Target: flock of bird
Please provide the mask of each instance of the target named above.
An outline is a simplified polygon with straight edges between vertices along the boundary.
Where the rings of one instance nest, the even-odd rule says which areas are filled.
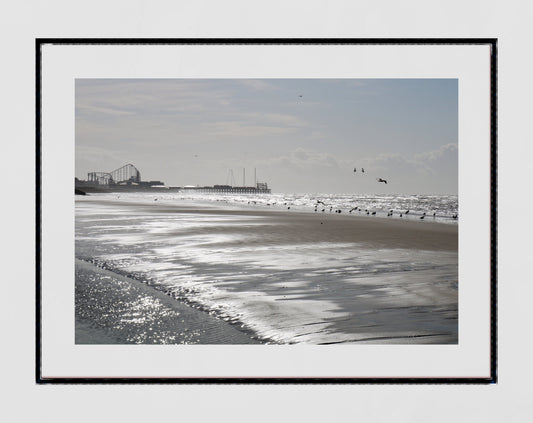
[[[380,177],[376,178],[378,183],[382,183],[387,184],[387,180]],[[405,212],[400,212],[398,217],[403,217],[404,213],[406,215],[409,214],[410,210],[406,210]],[[359,210],[361,212],[362,210],[357,207],[353,207],[353,208],[349,210],[349,213]],[[372,215],[376,215],[375,211],[370,212],[370,211],[366,209],[364,210],[367,215],[371,214]],[[393,216],[394,212],[393,210],[389,210],[387,214],[388,217]],[[317,201],[317,205],[314,207],[316,212],[319,204],[325,204],[321,201]],[[425,212],[418,218],[422,220],[427,216]],[[452,218],[457,220],[458,215],[453,213]],[[365,174],[365,169],[361,167],[361,173]],[[356,173],[358,168],[354,167],[353,172]],[[433,217],[436,218],[436,212],[433,212]],[[340,209],[335,211],[338,213],[342,213]],[[326,209],[322,209],[323,213]],[[332,211],[331,207],[329,211]]]
[[[329,212],[342,213],[342,209],[338,208],[334,209],[333,205],[329,205],[325,203],[321,200],[317,200],[314,206],[314,211],[318,213],[320,204],[322,207],[320,211],[325,212],[329,207]],[[365,209],[355,206],[348,210],[348,214],[357,211],[360,213],[365,213],[366,215],[370,215],[375,216],[378,212],[367,209]],[[410,208],[404,211],[396,212],[392,209],[387,212],[387,216],[390,217],[394,216],[395,214],[400,217],[407,217],[411,211]],[[421,216],[417,216],[420,220],[424,220],[429,215],[424,211]],[[452,215],[452,219],[458,219],[458,214],[456,213]],[[288,210],[292,209],[288,203],[284,203]],[[248,201],[248,204],[257,204],[257,201]],[[436,210],[432,214],[433,219],[437,217]],[[278,203],[266,203],[267,206],[275,205]]]
[[[328,205],[321,200],[317,200],[314,206],[314,211],[317,212],[319,211],[319,205],[322,206],[321,212],[326,212],[326,210],[329,206],[329,212],[342,213],[342,210],[338,208],[334,210],[333,205]],[[356,211],[363,212],[367,215],[371,215],[375,216],[377,212],[355,206],[348,210],[348,214]],[[403,217],[408,215],[411,211],[408,209],[401,212],[396,212],[399,217]],[[423,212],[422,215],[418,216],[419,220],[424,220],[427,216],[426,212]],[[392,208],[387,213],[387,217],[392,217],[395,212]],[[378,182],[382,182],[387,184],[387,180],[380,178],[376,178]],[[458,215],[456,213],[452,215],[452,219],[457,219]],[[283,204],[290,210],[292,208],[286,203]],[[432,215],[433,218],[437,218],[435,210]],[[361,173],[365,173],[364,168],[361,168]],[[256,201],[247,202],[256,204]],[[354,173],[358,169],[354,168]],[[272,203],[273,206],[277,203]],[[271,205],[269,202],[267,205]]]
[[[386,180],[382,178],[376,178],[377,181],[380,182],[387,184],[387,180]],[[353,172],[355,173],[357,172],[357,168],[354,167]],[[365,172],[364,168],[361,168],[361,173],[365,173]]]
[[[376,215],[378,212],[360,208],[356,206],[347,211],[351,213],[355,211],[363,212],[367,215]],[[319,205],[323,206],[320,212],[325,212],[328,206],[322,200],[317,200],[317,201],[314,207],[314,212],[318,212]],[[399,218],[409,214],[410,210],[409,209],[403,212],[399,212]],[[387,212],[387,216],[390,217],[394,215],[394,210],[392,209]],[[419,219],[423,220],[427,215],[425,211],[419,218]],[[342,209],[335,209],[335,213],[342,213]],[[329,212],[333,212],[333,206],[329,206]],[[457,213],[452,216],[453,219],[457,219]],[[432,217],[435,218],[436,216],[436,212],[433,212]]]

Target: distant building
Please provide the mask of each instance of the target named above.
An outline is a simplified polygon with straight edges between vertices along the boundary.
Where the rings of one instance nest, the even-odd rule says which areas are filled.
[[[192,191],[206,193],[245,194],[269,194],[272,192],[268,187],[267,183],[261,182],[256,183],[256,186],[238,186],[226,185],[198,186],[190,185],[182,187],[166,187],[162,181],[142,181],[140,172],[136,167],[131,164],[127,164],[111,172],[89,172],[86,180],[80,180],[75,177],[75,189],[87,192],[104,192],[127,191],[159,191],[163,190],[184,191]]]
[[[160,181],[142,181],[140,172],[133,164],[127,164],[111,172],[89,172],[86,181],[75,178],[75,187],[89,192],[92,191],[111,191],[128,189],[131,190],[138,190],[149,189],[157,186],[160,187],[164,187],[164,182]]]

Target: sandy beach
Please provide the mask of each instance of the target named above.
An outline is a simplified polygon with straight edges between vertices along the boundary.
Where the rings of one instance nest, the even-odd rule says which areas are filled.
[[[77,201],[76,257],[95,262],[107,271],[80,260],[76,263],[77,343],[222,343],[235,344],[261,342],[290,343],[306,342],[326,344],[359,342],[408,343],[457,343],[457,264],[458,226],[454,225],[332,213],[295,212],[248,207],[226,207],[222,204],[175,204],[106,200],[87,197]]]
[[[163,344],[170,343],[183,344],[187,343],[224,344],[249,344],[260,343],[247,334],[208,314],[190,307],[138,281],[97,267],[92,264],[76,259],[76,328],[75,335],[77,344],[113,344],[144,343]]]
[[[253,227],[254,232],[250,247],[254,244],[274,244],[336,242],[351,242],[364,243],[374,248],[407,248],[411,249],[457,251],[457,226],[437,224],[430,222],[419,222],[381,219],[363,216],[329,213],[312,213],[246,210],[214,210],[194,208],[169,208],[159,207],[160,212],[209,214],[236,216],[241,217],[244,221],[249,217],[260,217],[269,220],[266,224]],[[243,233],[249,234],[252,227],[244,225],[226,229],[234,234]],[[220,228],[219,233],[225,233]]]

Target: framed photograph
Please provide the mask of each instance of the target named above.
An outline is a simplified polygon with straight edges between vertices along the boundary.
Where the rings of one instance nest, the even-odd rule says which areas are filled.
[[[497,39],[36,39],[37,260],[36,381],[42,383],[496,383],[496,143]]]

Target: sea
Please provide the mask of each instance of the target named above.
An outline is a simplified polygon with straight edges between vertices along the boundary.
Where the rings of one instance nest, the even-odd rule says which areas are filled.
[[[419,219],[423,216],[429,221],[452,224],[456,224],[458,217],[458,195],[384,195],[362,194],[313,194],[297,193],[285,194],[281,193],[269,194],[210,194],[192,191],[192,192],[145,193],[141,192],[102,194],[110,198],[119,198],[133,200],[160,199],[164,201],[199,201],[223,203],[234,206],[249,205],[278,210],[284,210],[289,207],[293,210],[307,212],[328,212],[335,212],[339,210],[344,213],[367,214],[377,217],[387,217],[409,219]]]
[[[252,249],[245,233],[235,234],[230,228],[265,225],[261,215],[217,214],[215,210],[271,210],[290,213],[295,212],[355,215],[370,219],[393,219],[416,220],[421,226],[432,222],[448,225],[458,225],[458,199],[456,195],[255,194],[225,195],[188,192],[119,192],[76,196],[75,217],[75,258],[136,280],[181,302],[224,321],[265,344],[307,344],[398,343],[455,344],[458,338],[458,257],[456,251],[431,251],[395,248],[373,249],[364,244],[326,241],[319,244],[254,244]],[[210,214],[180,212],[174,214],[171,207],[185,205],[212,209]],[[155,204],[167,206],[167,212],[155,212],[141,205]],[[130,343],[154,343],[154,338],[134,336]],[[158,336],[157,343],[172,343],[175,338],[162,339]]]

